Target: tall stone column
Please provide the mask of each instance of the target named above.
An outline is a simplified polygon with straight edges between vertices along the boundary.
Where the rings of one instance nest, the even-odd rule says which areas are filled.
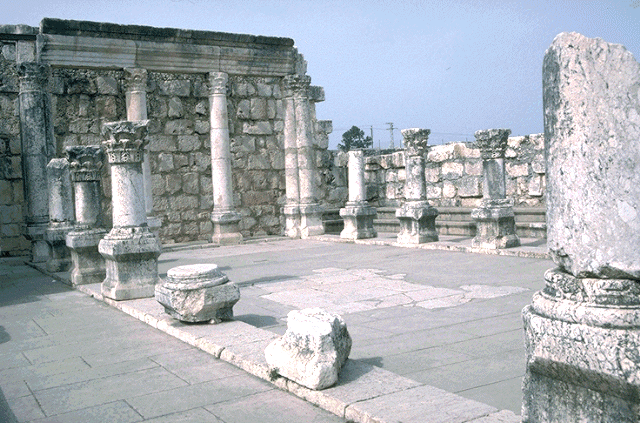
[[[75,217],[74,229],[66,235],[66,244],[71,253],[72,262],[71,281],[73,285],[89,284],[102,282],[105,277],[105,269],[104,260],[98,251],[99,241],[106,235],[106,230],[102,228],[101,193],[100,185],[103,160],[103,152],[99,146],[71,146],[66,148],[66,152],[74,191]]]
[[[297,148],[299,194],[300,200],[299,206],[300,214],[300,236],[304,238],[325,233],[322,221],[322,210],[317,200],[315,147],[313,137],[314,132],[313,117],[311,113],[308,93],[311,80],[310,76],[302,75],[287,75],[289,85],[293,91],[293,100],[295,112]]]
[[[285,112],[284,121],[284,141],[286,202],[283,208],[283,213],[285,217],[285,234],[291,238],[300,238],[300,210],[299,205],[300,201],[299,184],[298,154],[297,143],[297,131],[295,111],[295,103],[293,97],[293,88],[296,78],[292,75],[284,78],[283,83],[285,96],[284,101],[284,108]]]
[[[483,197],[480,207],[472,210],[472,217],[476,223],[476,235],[472,241],[472,247],[491,249],[507,248],[519,246],[520,242],[515,230],[515,220],[512,200],[506,198],[505,170],[504,159],[510,129],[492,129],[475,131],[476,145],[480,150],[483,161]]]
[[[46,263],[46,267],[49,272],[60,272],[68,270],[71,264],[70,252],[66,245],[66,234],[73,230],[74,215],[73,200],[73,195],[68,160],[63,158],[57,158],[51,160],[47,166],[47,172],[49,199],[49,224],[45,234],[45,238],[49,245],[50,249],[50,256]]]
[[[546,285],[523,311],[527,360],[524,383],[523,422],[638,422],[640,410],[640,237],[640,102],[637,93],[640,82],[640,65],[623,46],[585,37],[576,33],[562,33],[556,37],[545,55],[543,63],[543,98],[547,179],[547,213],[548,247],[557,268],[548,270],[544,277]]]
[[[106,139],[103,143],[111,169],[112,200],[113,210],[113,229],[100,241],[99,250],[106,262],[106,275],[101,291],[104,296],[117,300],[153,297],[155,292],[155,286],[158,281],[158,270],[157,259],[160,254],[161,248],[158,239],[149,229],[146,216],[142,167],[144,146],[147,142],[146,135],[148,121],[120,121],[103,124],[102,135]]]
[[[18,67],[20,85],[19,90],[19,101],[20,127],[22,151],[22,164],[24,187],[25,209],[25,235],[32,243],[31,261],[36,262],[46,262],[49,257],[49,246],[45,239],[45,232],[48,226],[49,219],[48,212],[48,197],[46,167],[53,154],[55,142],[51,117],[50,99],[47,90],[49,66],[41,63],[23,62]]]
[[[430,129],[411,128],[401,131],[404,138],[405,152],[406,180],[404,189],[405,193],[405,202],[402,207],[396,210],[396,216],[400,222],[400,231],[396,241],[401,244],[417,244],[435,241],[439,239],[435,224],[435,220],[438,214],[437,210],[429,204],[426,198],[425,157]]]
[[[370,206],[366,199],[366,189],[364,173],[365,163],[364,151],[358,149],[349,151],[348,170],[348,179],[349,199],[344,208],[340,208],[340,215],[344,221],[344,228],[340,235],[341,238],[350,239],[356,239],[373,238],[377,236],[377,233],[373,227],[373,221],[377,213],[375,208]]]
[[[127,118],[128,121],[142,121],[147,120],[147,70],[142,68],[124,68],[125,82]],[[154,215],[153,207],[152,184],[149,149],[145,147],[143,160],[142,164],[144,187],[145,208],[147,217],[147,222],[150,229],[155,235],[159,237],[159,231],[162,224],[161,219]]]
[[[211,217],[213,224],[213,242],[220,245],[227,245],[240,243],[243,238],[239,228],[241,217],[234,209],[232,172],[227,107],[227,92],[228,74],[221,72],[211,72],[209,76],[210,88],[210,135],[214,205]]]

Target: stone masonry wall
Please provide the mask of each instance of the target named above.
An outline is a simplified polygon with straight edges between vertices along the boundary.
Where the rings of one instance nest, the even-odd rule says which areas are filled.
[[[24,222],[23,211],[23,205],[24,201],[19,117],[18,100],[19,82],[15,64],[16,44],[10,42],[0,43],[0,255],[20,255],[27,254],[30,250],[30,242],[22,235]]]

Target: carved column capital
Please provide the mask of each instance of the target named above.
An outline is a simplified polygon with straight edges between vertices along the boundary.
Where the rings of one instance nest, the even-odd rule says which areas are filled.
[[[209,72],[209,89],[210,95],[221,94],[226,95],[228,90],[227,86],[228,82],[228,74],[224,72]]]
[[[412,128],[408,129],[401,130],[404,140],[405,149],[408,155],[413,156],[422,156],[426,152],[428,141],[428,137],[430,133],[430,129]]]
[[[88,146],[72,146],[66,147],[65,151],[69,162],[69,166],[72,182],[78,182],[101,181],[101,170],[103,163],[104,155],[100,146],[94,145]]]
[[[143,68],[124,68],[125,86],[125,92],[146,92],[147,82],[147,70]]]
[[[483,159],[491,159],[504,158],[509,135],[511,134],[511,129],[490,129],[488,130],[479,130],[474,133],[476,140],[475,145],[479,148]]]
[[[143,158],[143,150],[148,141],[146,137],[148,120],[142,121],[121,121],[104,123],[102,127],[102,136],[106,139],[102,143],[106,150],[109,163],[131,163],[142,162]]]
[[[289,97],[294,96],[301,96],[308,97],[309,90],[311,82],[311,77],[307,75],[300,75],[294,74],[292,75],[288,75],[283,78],[284,89],[285,91],[285,96]]]
[[[20,84],[20,91],[22,92],[26,91],[41,90],[46,86],[48,79],[50,66],[48,64],[32,62],[24,62],[19,64],[17,68]]]

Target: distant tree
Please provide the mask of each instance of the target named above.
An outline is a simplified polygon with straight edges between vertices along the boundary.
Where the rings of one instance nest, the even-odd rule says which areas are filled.
[[[373,144],[373,140],[370,136],[364,137],[364,131],[356,126],[352,126],[351,129],[342,134],[342,143],[338,145],[338,149],[339,148],[343,151],[348,151],[352,149],[366,148],[370,148]]]

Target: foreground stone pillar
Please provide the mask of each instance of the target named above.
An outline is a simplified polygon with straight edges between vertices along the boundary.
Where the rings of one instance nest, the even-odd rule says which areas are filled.
[[[75,219],[74,229],[66,235],[66,244],[70,251],[72,260],[71,283],[76,285],[99,283],[105,279],[105,267],[104,260],[98,251],[99,241],[106,235],[106,230],[102,228],[101,191],[100,187],[101,175],[101,170],[103,163],[103,152],[99,146],[71,146],[66,148],[66,152],[74,191]]]
[[[103,142],[111,168],[112,201],[113,209],[113,228],[99,243],[99,252],[104,257],[106,265],[106,277],[102,285],[102,294],[106,297],[118,300],[153,297],[158,277],[157,259],[160,254],[161,248],[157,238],[147,227],[142,167],[144,146],[147,142],[146,135],[148,121],[121,121],[102,124],[102,135],[107,140]]]
[[[406,180],[405,185],[405,204],[396,210],[396,216],[400,222],[400,232],[397,238],[397,242],[403,244],[419,244],[438,240],[438,235],[435,225],[435,220],[438,214],[437,210],[431,206],[426,199],[425,156],[430,130],[415,128],[401,131],[404,139],[405,151]]]
[[[477,232],[472,241],[472,247],[491,249],[509,248],[521,245],[515,230],[515,220],[512,200],[506,198],[505,169],[504,160],[510,129],[491,129],[487,130],[476,131],[475,136],[477,146],[480,150],[483,161],[483,197],[480,207],[472,210],[472,217],[476,223]]]
[[[53,154],[55,142],[51,117],[50,99],[47,90],[49,66],[45,64],[32,62],[23,62],[18,67],[20,85],[19,92],[20,129],[22,150],[22,164],[25,207],[25,237],[31,241],[31,262],[46,262],[49,257],[49,246],[45,238],[45,232],[48,227],[49,218],[48,211],[48,197],[46,167]]]
[[[557,36],[545,55],[543,67],[543,93],[547,179],[547,206],[548,248],[557,267],[545,273],[546,288],[534,295],[532,303],[523,310],[527,358],[527,365],[524,383],[523,422],[637,422],[640,410],[640,215],[640,103],[637,92],[640,82],[640,65],[623,46],[585,37],[576,33],[564,33]]]
[[[344,228],[340,235],[341,238],[350,239],[358,239],[373,238],[378,235],[373,226],[373,221],[376,215],[376,209],[370,206],[366,199],[366,190],[364,173],[365,163],[364,151],[360,150],[352,150],[348,152],[349,157],[348,164],[348,177],[349,199],[344,208],[340,208],[340,215],[344,221]]]
[[[323,234],[324,230],[322,222],[322,210],[317,200],[316,179],[316,168],[315,149],[313,137],[314,130],[308,94],[311,78],[305,75],[288,75],[288,82],[293,92],[293,99],[295,111],[297,146],[298,178],[299,186],[300,234],[302,238]]]
[[[227,90],[228,74],[221,72],[213,72],[209,74],[210,88],[210,132],[214,207],[211,216],[213,224],[213,242],[220,245],[227,245],[240,243],[243,238],[239,228],[241,217],[234,209],[232,175],[227,106]]]
[[[295,111],[295,103],[293,97],[293,88],[296,79],[292,76],[284,77],[284,93],[285,91],[284,106],[285,113],[284,120],[284,141],[286,202],[283,208],[283,213],[285,217],[285,235],[291,238],[300,238],[300,210],[299,205],[300,201],[299,184],[298,152],[297,145],[297,129]]]
[[[147,120],[147,103],[146,99],[147,95],[147,70],[142,68],[124,68],[126,99],[127,121],[140,121]],[[147,222],[151,231],[159,238],[159,232],[162,224],[161,219],[154,215],[153,207],[152,184],[149,149],[145,147],[142,165],[144,186],[145,207],[147,218]]]
[[[51,160],[47,166],[47,172],[49,199],[49,215],[50,221],[45,236],[50,248],[50,256],[46,263],[46,267],[49,272],[60,272],[67,271],[71,264],[71,259],[70,252],[66,245],[66,234],[73,230],[74,215],[73,200],[73,195],[68,160],[63,158],[57,158]]]

